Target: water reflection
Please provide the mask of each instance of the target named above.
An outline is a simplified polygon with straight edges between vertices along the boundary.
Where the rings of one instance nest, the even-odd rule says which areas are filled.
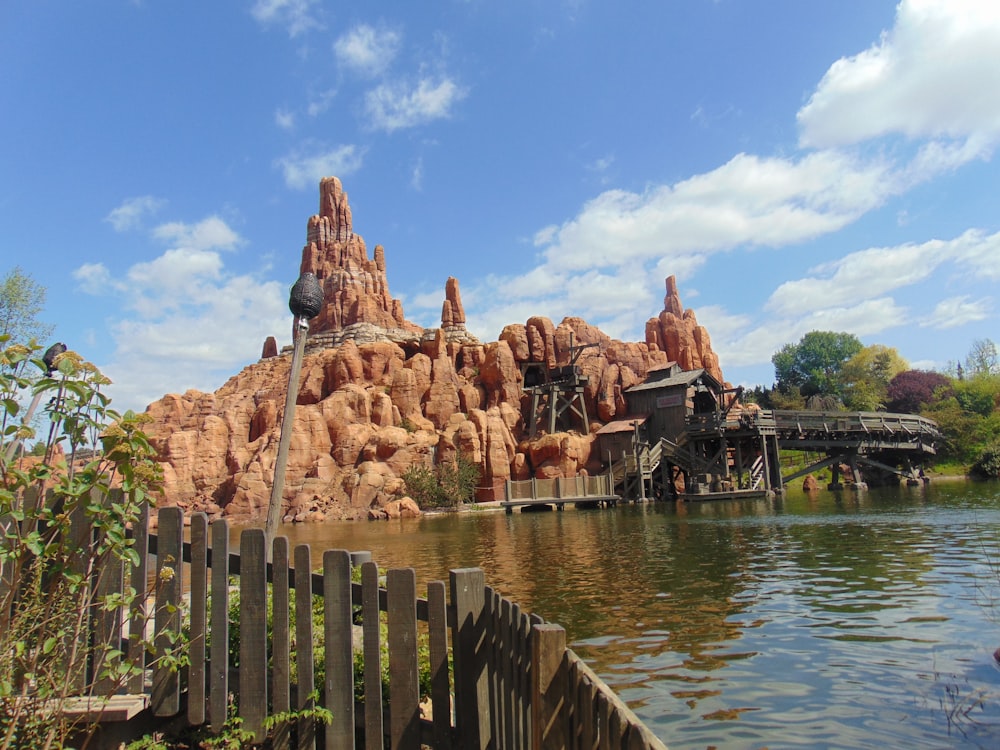
[[[993,622],[998,578],[991,566],[1000,561],[1000,516],[997,486],[957,484],[853,493],[794,494],[783,500],[630,506],[609,510],[526,514],[478,513],[384,523],[347,523],[287,528],[295,543],[310,542],[317,565],[322,548],[370,549],[381,566],[414,566],[420,581],[446,579],[449,568],[484,567],[488,582],[527,609],[566,626],[574,648],[630,702],[671,747],[994,747],[1000,745],[999,678],[990,654],[1000,643],[1000,629]],[[965,702],[982,693],[991,696],[985,710],[961,717]]]

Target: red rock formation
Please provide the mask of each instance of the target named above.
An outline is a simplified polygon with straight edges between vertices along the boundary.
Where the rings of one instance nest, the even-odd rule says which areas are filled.
[[[666,353],[668,360],[676,362],[683,370],[703,368],[719,381],[724,382],[717,356],[712,349],[709,334],[705,328],[698,325],[694,312],[683,308],[677,289],[676,279],[673,275],[666,278],[666,295],[664,301],[664,309],[657,318],[650,319],[646,325],[646,344]]]
[[[401,302],[390,295],[387,282],[384,250],[380,244],[375,247],[373,259],[369,259],[364,239],[353,232],[350,205],[339,179],[333,177],[322,179],[320,186],[320,213],[309,218],[306,244],[302,252],[300,273],[311,272],[319,278],[324,294],[324,305],[318,316],[310,322],[309,334],[341,330],[357,323],[367,323],[386,329],[401,329],[419,334],[423,329],[404,319]]]
[[[479,500],[501,498],[506,479],[542,478],[600,472],[600,458],[593,449],[596,427],[625,413],[624,391],[643,380],[649,371],[675,361],[687,370],[702,366],[722,381],[708,333],[680,302],[674,277],[668,277],[663,311],[646,324],[646,342],[618,342],[577,316],[564,318],[557,326],[541,315],[504,327],[498,341],[483,345],[467,332],[457,279],[447,279],[440,328],[424,330],[404,319],[401,304],[389,295],[383,249],[379,245],[369,260],[363,239],[353,231],[351,210],[339,180],[330,177],[321,183],[320,213],[310,219],[300,270],[316,273],[324,289],[325,305],[311,325],[295,414],[283,502],[285,521],[317,521],[329,518],[382,518],[417,513],[401,478],[408,467],[452,460],[458,452],[480,467]],[[245,518],[263,514],[269,499],[291,359],[269,339],[262,360],[242,370],[212,395],[195,391],[164,397],[147,408],[154,419],[147,432],[164,468],[164,501],[211,514]],[[544,372],[574,362],[584,380],[583,399],[592,423],[590,433],[564,432],[529,439],[531,397],[523,391],[523,369],[532,365]]]

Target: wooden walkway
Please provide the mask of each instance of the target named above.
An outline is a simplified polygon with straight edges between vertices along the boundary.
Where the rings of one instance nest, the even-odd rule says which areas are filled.
[[[505,498],[499,505],[510,515],[516,507],[523,511],[544,508],[562,510],[567,503],[579,507],[609,507],[617,504],[619,497],[612,492],[612,485],[609,475],[589,476],[561,477],[551,479],[507,480],[505,488]]]

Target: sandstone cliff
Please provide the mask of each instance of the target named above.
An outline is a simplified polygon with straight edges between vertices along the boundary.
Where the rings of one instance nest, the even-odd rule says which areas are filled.
[[[374,516],[398,509],[406,491],[401,476],[408,466],[452,460],[458,451],[481,467],[479,499],[501,498],[505,480],[596,473],[603,467],[593,447],[596,428],[624,412],[624,389],[643,381],[649,371],[676,360],[684,369],[704,368],[723,380],[707,332],[681,304],[673,276],[667,279],[664,311],[647,322],[645,342],[618,342],[578,317],[567,317],[557,325],[544,316],[504,327],[497,341],[483,344],[468,332],[457,279],[446,280],[440,328],[426,330],[405,319],[401,303],[389,294],[384,248],[377,246],[370,260],[363,239],[353,231],[350,206],[338,178],[326,178],[320,184],[320,212],[309,219],[300,270],[315,273],[324,290],[324,308],[311,323],[296,409],[284,494],[284,519],[298,521]],[[241,519],[263,515],[269,498],[290,365],[287,347],[281,355],[273,339],[266,341],[261,361],[245,368],[213,394],[190,391],[182,395],[167,395],[147,408],[155,420],[148,431],[164,469],[163,502]],[[574,430],[528,438],[530,397],[524,393],[523,374],[532,362],[546,370],[566,365],[574,360],[587,380],[583,396],[592,422],[588,435]]]

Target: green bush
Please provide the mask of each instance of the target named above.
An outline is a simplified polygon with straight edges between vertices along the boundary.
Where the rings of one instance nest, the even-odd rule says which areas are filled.
[[[983,452],[979,458],[970,469],[970,475],[979,478],[1000,478],[1000,445],[994,445]]]
[[[454,462],[444,462],[433,468],[422,465],[415,465],[408,468],[402,476],[408,494],[423,508],[452,507],[473,501],[480,476],[479,466],[461,453],[457,453]]]

